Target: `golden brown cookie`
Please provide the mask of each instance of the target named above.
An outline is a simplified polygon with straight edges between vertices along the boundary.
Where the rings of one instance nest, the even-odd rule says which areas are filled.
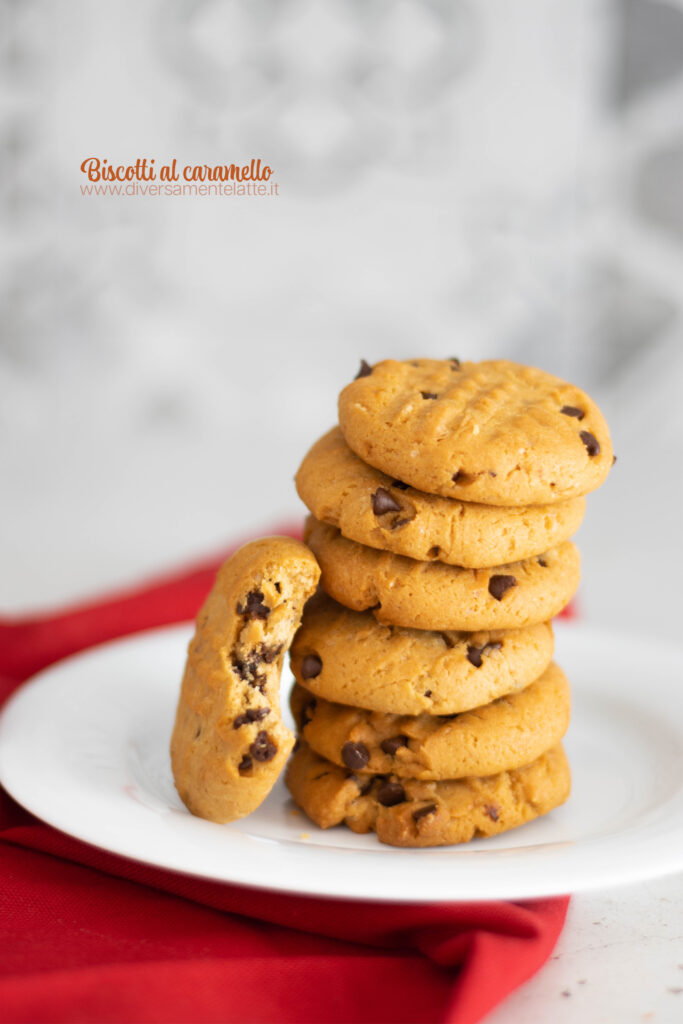
[[[545,504],[587,494],[605,480],[614,459],[607,425],[595,403],[579,389],[543,371],[502,360],[462,364],[457,360],[416,359],[408,362],[383,361],[345,387],[339,397],[339,422],[347,443],[360,458],[385,473],[420,490],[462,500],[502,506]]]
[[[523,824],[552,810],[568,798],[571,785],[569,766],[561,744],[545,753],[525,767],[485,777],[432,782],[402,779],[394,775],[378,777],[357,776],[317,755],[301,740],[287,767],[286,782],[293,799],[319,827],[326,828],[345,823],[356,833],[375,831],[380,842],[403,847],[424,847],[463,843],[476,837],[491,836]]]
[[[314,751],[336,764],[360,774],[393,774],[402,778],[426,780],[444,780],[487,775],[522,767],[559,743],[568,728],[570,711],[570,690],[565,675],[557,665],[551,664],[541,677],[522,690],[486,705],[455,716],[409,716],[369,711],[327,701],[296,685],[291,693],[291,707],[304,739]]]
[[[193,814],[221,823],[243,817],[260,805],[278,777],[295,741],[280,717],[279,686],[283,657],[298,626],[305,601],[314,591],[321,572],[311,552],[300,542],[284,537],[269,537],[242,546],[220,569],[213,587],[198,616],[195,633],[189,647],[171,744],[171,757],[174,780],[181,799]]]
[[[419,560],[435,560],[470,568],[489,567],[534,556],[568,539],[579,528],[585,509],[585,498],[579,497],[553,504],[506,508],[456,500],[419,491],[363,462],[347,445],[339,428],[334,428],[318,441],[306,455],[296,475],[296,486],[300,497],[317,519],[338,527],[343,536],[374,548],[387,550]]]
[[[486,704],[499,697],[523,688],[541,675],[553,657],[553,635],[550,623],[542,623],[516,630],[483,631],[472,633],[456,631],[436,632],[379,624],[370,612],[353,612],[321,593],[309,601],[290,651],[290,663],[296,679],[314,694],[334,702],[403,715],[436,714],[453,714]]]
[[[343,537],[337,529],[308,517],[303,534],[322,568],[321,582],[325,591],[337,601],[354,610],[370,609],[380,622],[412,628],[444,631],[455,630],[512,629],[546,621],[559,612],[574,594],[580,578],[579,556],[576,547],[568,541],[538,557],[498,567],[474,570],[432,562],[421,562],[364,546]]]

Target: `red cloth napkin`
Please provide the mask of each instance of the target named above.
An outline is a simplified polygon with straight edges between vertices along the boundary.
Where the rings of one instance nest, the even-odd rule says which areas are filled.
[[[551,953],[564,921],[569,897],[533,901],[424,905],[370,903],[292,896],[205,881],[135,863],[76,841],[33,818],[0,789],[0,868],[3,880],[1,902],[0,1019],[9,1022],[259,1022],[444,1022],[473,1024],[539,968]],[[113,637],[194,617],[227,550],[218,558],[130,592],[52,615],[0,622],[0,700],[32,673],[71,653]]]

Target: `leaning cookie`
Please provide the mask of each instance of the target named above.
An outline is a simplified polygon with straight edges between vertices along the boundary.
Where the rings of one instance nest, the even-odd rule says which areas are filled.
[[[419,630],[379,624],[370,612],[355,612],[342,606],[321,592],[308,603],[290,651],[290,665],[297,681],[314,694],[334,702],[403,715],[448,715],[478,707],[527,686],[544,672],[553,656],[553,633],[550,623],[541,623],[516,630],[489,630],[476,632]]]
[[[538,557],[502,566],[477,570],[461,568],[437,562],[421,562],[387,552],[381,552],[346,539],[333,527],[308,517],[303,534],[322,568],[321,582],[326,593],[345,606],[358,611],[370,609],[379,622],[412,628],[443,631],[454,630],[512,629],[546,621],[554,616],[569,602],[579,583],[580,565],[578,550],[568,541]]]
[[[197,618],[196,631],[190,644],[171,744],[171,758],[174,781],[180,797],[192,813],[215,822],[225,822],[244,817],[261,804],[277,780],[295,740],[280,717],[279,684],[283,657],[299,624],[304,603],[315,590],[321,570],[307,547],[289,538],[271,537],[252,542],[239,550],[221,567],[214,585]]]
[[[339,428],[335,428],[316,442],[304,459],[296,475],[298,495],[316,518],[339,528],[343,536],[369,546],[424,561],[434,560],[470,568],[489,567],[538,555],[566,540],[576,532],[585,513],[585,498],[579,497],[552,504],[508,508],[462,501],[425,493],[385,474],[364,462],[348,447]]]
[[[373,712],[316,698],[301,686],[294,686],[291,697],[291,707],[304,739],[315,752],[341,767],[346,767],[359,774],[393,774],[402,778],[426,780],[445,780],[494,774],[526,765],[560,742],[568,727],[570,712],[570,690],[565,675],[557,665],[551,664],[541,677],[519,692],[459,715],[443,716],[424,715],[412,716]]]
[[[425,847],[462,843],[477,837],[491,836],[523,824],[554,809],[568,798],[571,786],[569,766],[562,746],[558,745],[525,767],[489,776],[432,782],[402,779],[395,775],[373,777],[357,776],[318,755],[302,740],[287,767],[286,782],[293,799],[319,827],[326,828],[344,823],[357,833],[375,831],[380,842],[403,847]]]
[[[595,403],[583,391],[541,370],[502,360],[460,363],[457,359],[443,360],[417,359],[405,362],[386,360],[375,365],[344,388],[339,397],[339,425],[350,448],[365,461],[389,475],[423,491],[468,501],[502,506],[542,504],[561,501],[591,492],[605,480],[614,460],[607,424]]]

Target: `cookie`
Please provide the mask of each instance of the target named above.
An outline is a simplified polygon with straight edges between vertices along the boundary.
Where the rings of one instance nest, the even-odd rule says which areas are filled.
[[[192,813],[215,822],[226,822],[245,816],[262,803],[282,770],[295,739],[280,720],[279,683],[284,655],[298,626],[305,601],[315,591],[320,570],[308,547],[289,538],[275,537],[257,540],[241,548],[221,567],[213,587],[198,616],[195,633],[189,647],[171,744],[171,760],[175,785],[182,800]]]
[[[579,555],[574,545],[568,541],[536,558],[487,569],[465,569],[436,562],[421,562],[361,545],[343,537],[336,528],[309,517],[303,534],[322,568],[321,582],[325,591],[337,601],[356,611],[371,609],[379,622],[419,629],[446,631],[455,630],[511,629],[547,621],[566,605],[575,591],[580,577]]]
[[[477,837],[491,836],[523,824],[552,810],[568,798],[571,784],[569,766],[561,744],[555,747],[524,767],[488,776],[433,782],[401,779],[395,775],[377,777],[359,776],[336,766],[313,752],[302,740],[288,764],[286,782],[293,799],[320,828],[327,828],[344,823],[357,833],[375,831],[380,842],[403,847],[425,847],[462,843]]]
[[[505,506],[522,506],[560,502],[592,491],[604,481],[614,460],[607,424],[594,402],[583,391],[543,371],[502,360],[462,364],[457,360],[416,359],[408,362],[383,361],[345,387],[339,397],[339,423],[348,445],[361,459],[392,477],[423,491],[466,501]]]
[[[363,462],[347,445],[339,428],[334,428],[317,442],[306,455],[296,475],[296,486],[300,497],[317,519],[338,527],[343,536],[369,546],[424,561],[435,560],[470,568],[489,567],[537,555],[571,537],[581,524],[585,509],[585,498],[579,497],[551,504],[514,508],[465,502],[419,491]]]
[[[300,685],[295,686],[291,695],[291,707],[304,739],[315,752],[341,767],[346,767],[359,774],[392,774],[406,779],[441,780],[488,775],[526,765],[559,742],[569,726],[570,692],[565,675],[557,665],[551,664],[541,677],[522,690],[481,707],[457,715],[441,716],[428,715],[410,716],[370,711],[332,702],[313,696]]]
[[[523,688],[540,676],[550,663],[553,652],[553,635],[550,623],[542,623],[517,630],[482,631],[474,633],[419,630],[379,624],[371,613],[350,611],[322,593],[309,601],[290,651],[290,662],[295,678],[313,694],[338,703],[402,715],[453,714],[486,704],[499,697]]]

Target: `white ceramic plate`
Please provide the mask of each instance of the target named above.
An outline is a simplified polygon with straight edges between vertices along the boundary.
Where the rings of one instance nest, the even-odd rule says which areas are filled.
[[[679,713],[683,663],[682,650],[562,622],[556,626],[557,658],[573,683],[573,721],[566,743],[575,779],[570,802],[544,818],[497,837],[460,846],[422,850],[395,849],[341,827],[322,832],[294,806],[281,782],[260,809],[242,821],[220,826],[190,816],[174,791],[168,756],[168,744],[190,628],[178,627],[153,631],[105,645],[64,661],[39,675],[16,694],[0,718],[0,781],[25,808],[59,829],[89,843],[142,862],[216,880],[297,893],[380,900],[433,901],[531,897],[575,892],[651,878],[683,869],[683,721]]]

